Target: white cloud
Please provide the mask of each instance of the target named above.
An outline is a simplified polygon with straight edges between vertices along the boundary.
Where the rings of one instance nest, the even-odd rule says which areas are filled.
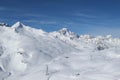
[[[95,18],[97,17],[89,14],[81,13],[75,13],[74,16],[82,17],[89,18]]]
[[[55,21],[45,21],[33,20],[24,20],[24,22],[32,23],[43,24],[48,24],[46,25],[51,24],[57,24],[57,22]]]
[[[28,22],[31,23],[29,22],[33,23],[40,22],[36,20],[24,20],[24,22]]]
[[[41,21],[38,23],[43,24],[56,24],[58,22],[52,21]]]
[[[28,13],[24,14],[24,16],[35,17],[48,17],[46,15],[38,14],[33,14]]]

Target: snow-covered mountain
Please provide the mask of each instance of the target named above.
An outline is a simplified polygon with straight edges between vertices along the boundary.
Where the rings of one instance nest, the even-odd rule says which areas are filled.
[[[6,23],[0,23],[1,28],[2,26],[9,27],[11,26]]]
[[[89,35],[78,35],[66,28],[61,29],[61,30],[48,33],[40,29],[38,29],[32,28],[23,24],[19,22],[18,22],[13,25],[14,26],[1,25],[0,26],[0,80],[119,80],[120,78],[120,73],[119,75],[120,70],[119,65],[120,65],[119,60],[120,62],[120,39],[118,38],[113,38],[111,35],[94,37]]]
[[[116,47],[120,47],[120,39],[118,38],[112,38],[112,36],[111,35],[103,36],[99,36],[95,37],[90,35],[80,35],[76,34],[73,32],[72,32],[66,28],[64,28],[58,31],[51,32],[50,35],[54,36],[54,37],[59,39],[63,41],[68,44],[70,44],[70,45],[75,47],[79,49],[84,48],[86,49],[86,47],[90,49],[104,50],[104,49]]]

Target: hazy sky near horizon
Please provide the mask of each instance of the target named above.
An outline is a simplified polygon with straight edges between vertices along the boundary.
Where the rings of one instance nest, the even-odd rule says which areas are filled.
[[[6,22],[11,25],[18,21],[19,21],[25,24],[36,28],[40,28],[46,31],[52,31],[57,30],[61,28],[66,27],[75,32],[79,34],[83,34],[100,35],[104,35],[111,34],[115,36],[120,36],[120,0],[0,0],[0,22]]]

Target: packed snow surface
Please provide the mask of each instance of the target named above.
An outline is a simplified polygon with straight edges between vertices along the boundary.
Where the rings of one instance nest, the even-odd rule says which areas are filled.
[[[48,33],[40,29],[38,29],[32,28],[23,24],[19,22],[18,22],[13,25],[14,26],[9,27],[5,24],[1,23],[0,28],[0,80],[120,80],[120,39],[118,38],[114,38],[110,35],[104,36],[99,36],[95,37],[90,35],[79,35],[72,32],[66,28],[61,29],[61,30]]]

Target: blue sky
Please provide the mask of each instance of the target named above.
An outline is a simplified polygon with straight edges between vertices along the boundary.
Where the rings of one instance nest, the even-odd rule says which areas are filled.
[[[11,25],[18,21],[19,21],[25,24],[36,28],[40,28],[46,31],[51,31],[58,30],[64,27],[66,27],[75,32],[79,34],[83,34],[100,35],[104,35],[111,34],[115,36],[120,36],[120,0],[0,0],[0,22],[6,22]]]

